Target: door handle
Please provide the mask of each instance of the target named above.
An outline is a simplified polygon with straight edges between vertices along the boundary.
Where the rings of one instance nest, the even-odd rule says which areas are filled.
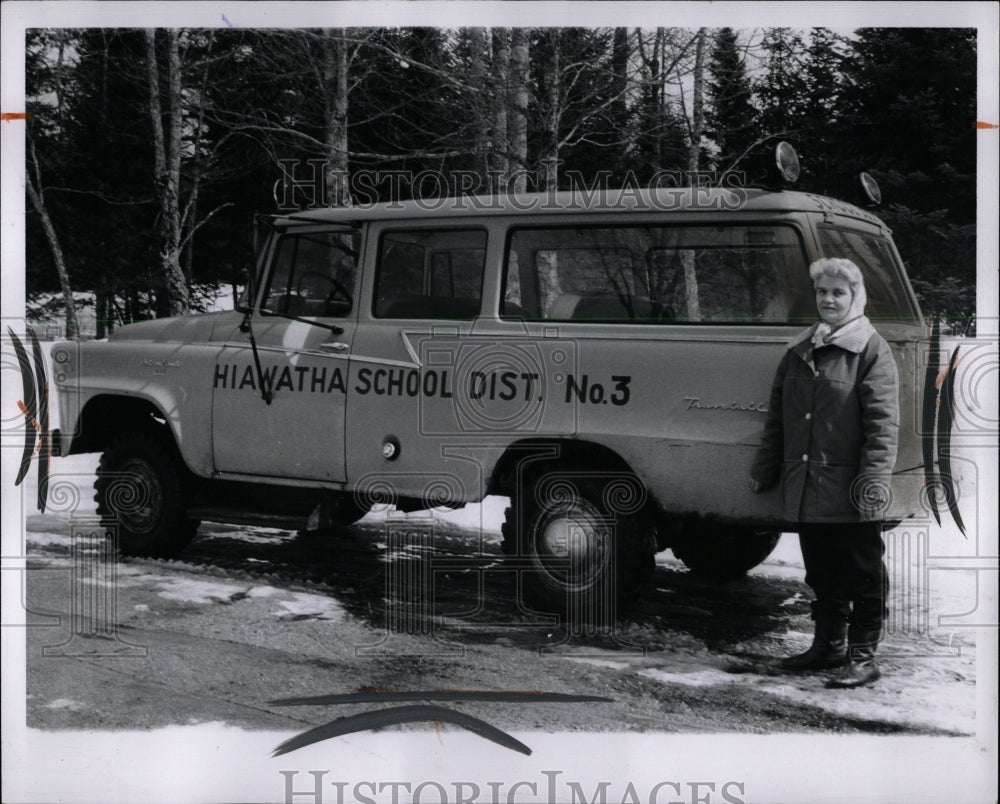
[[[322,351],[334,353],[343,353],[349,351],[350,345],[343,342],[324,342],[318,345]]]

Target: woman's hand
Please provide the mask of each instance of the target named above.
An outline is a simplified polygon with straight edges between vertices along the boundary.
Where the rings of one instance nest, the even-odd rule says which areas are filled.
[[[752,478],[748,478],[748,486],[751,491],[755,494],[761,493],[764,489],[764,485],[760,482]]]

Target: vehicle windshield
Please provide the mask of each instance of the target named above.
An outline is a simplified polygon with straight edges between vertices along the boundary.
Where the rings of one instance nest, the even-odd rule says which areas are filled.
[[[820,245],[824,256],[849,259],[860,268],[864,277],[867,299],[866,314],[873,322],[891,322],[914,323],[919,322],[919,314],[901,280],[902,272],[897,265],[893,251],[888,241],[881,237],[850,230],[823,226],[819,228]]]
[[[566,320],[609,323],[798,323],[815,321],[816,315],[806,253],[797,230],[790,226],[729,225],[548,228],[526,228],[513,230],[508,244],[506,280],[502,316],[534,320]]]

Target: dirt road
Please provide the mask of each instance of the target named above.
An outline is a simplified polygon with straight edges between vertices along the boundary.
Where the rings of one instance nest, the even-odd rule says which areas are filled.
[[[101,542],[88,537],[86,502],[71,517],[59,513],[28,516],[27,545],[30,559],[27,586],[28,629],[28,725],[47,729],[137,729],[218,721],[247,729],[303,729],[373,707],[277,707],[271,699],[375,689],[535,690],[607,697],[607,703],[465,704],[460,709],[507,730],[772,733],[781,732],[965,735],[975,733],[976,652],[971,629],[940,627],[941,614],[969,611],[975,595],[955,576],[930,588],[917,588],[902,546],[924,536],[890,537],[894,624],[882,649],[884,680],[860,691],[826,691],[823,676],[779,674],[772,659],[807,647],[811,626],[801,564],[794,537],[786,535],[771,558],[742,581],[721,586],[697,580],[667,551],[659,556],[654,589],[606,633],[590,633],[517,608],[511,575],[503,569],[492,506],[456,515],[371,516],[341,534],[305,534],[204,523],[194,543],[178,561],[128,560],[111,566],[94,563]],[[432,532],[431,549],[389,550],[392,533]],[[399,584],[409,578],[432,579],[433,599],[423,583],[408,586],[423,593],[400,597]]]

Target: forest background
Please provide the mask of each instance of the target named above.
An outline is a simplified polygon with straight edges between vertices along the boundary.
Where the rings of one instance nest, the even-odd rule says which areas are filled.
[[[663,170],[686,180],[730,168],[749,147],[784,139],[796,145],[804,170],[795,188],[856,201],[857,173],[870,172],[882,187],[883,205],[877,212],[891,228],[925,314],[941,317],[952,334],[974,334],[976,262],[976,30],[920,28],[809,29],[551,28],[158,29],[33,29],[28,31],[26,60],[27,166],[26,276],[29,320],[53,323],[70,338],[82,333],[101,337],[124,322],[206,309],[224,288],[235,294],[253,260],[253,216],[288,206],[344,205],[448,193],[566,189],[572,183],[641,186]]]

